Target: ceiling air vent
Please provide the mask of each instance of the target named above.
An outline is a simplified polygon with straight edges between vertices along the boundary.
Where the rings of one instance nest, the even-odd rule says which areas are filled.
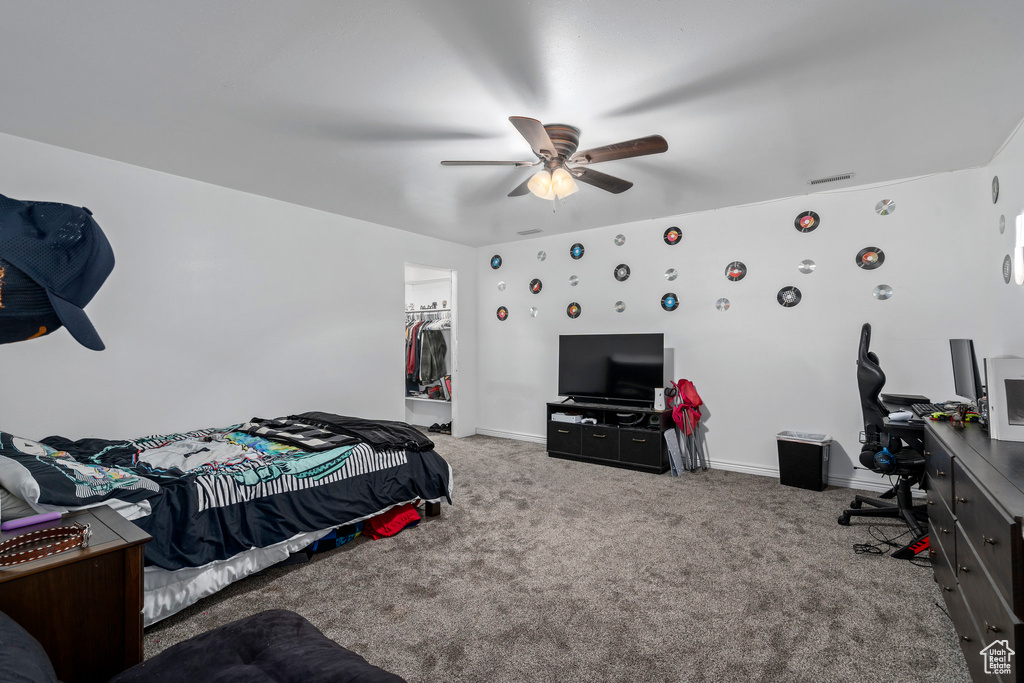
[[[526,230],[517,232],[518,235],[529,235],[539,233],[543,231],[540,229],[528,229],[530,230]]]
[[[855,174],[851,172],[852,173],[847,173],[835,175],[807,181],[807,184],[812,186],[821,184],[834,182],[853,178]]]

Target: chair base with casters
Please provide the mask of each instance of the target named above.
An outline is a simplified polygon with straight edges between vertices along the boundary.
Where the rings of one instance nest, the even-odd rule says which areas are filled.
[[[920,481],[924,470],[925,460],[919,454],[910,452],[890,453],[886,450],[881,458],[878,448],[867,447],[861,453],[861,463],[876,471],[880,468],[898,476],[898,482],[878,498],[857,495],[837,520],[840,525],[849,526],[851,517],[871,517],[903,519],[913,536],[912,541],[892,554],[899,559],[909,559],[929,549],[930,545],[927,527],[927,504],[913,504],[911,488]]]

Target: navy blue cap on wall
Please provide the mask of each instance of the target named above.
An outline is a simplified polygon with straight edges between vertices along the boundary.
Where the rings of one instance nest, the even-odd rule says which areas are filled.
[[[88,209],[57,203],[16,200],[0,195],[0,258],[26,275],[44,290],[55,314],[76,340],[91,350],[103,350],[105,346],[83,309],[94,297],[114,267],[114,254],[108,241]]]

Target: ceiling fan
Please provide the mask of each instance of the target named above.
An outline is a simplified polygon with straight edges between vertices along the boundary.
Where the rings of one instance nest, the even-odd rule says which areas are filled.
[[[621,193],[632,187],[634,183],[585,167],[591,164],[664,152],[669,148],[666,141],[661,135],[653,135],[577,152],[580,130],[573,126],[562,124],[542,124],[538,120],[526,117],[512,116],[509,120],[530,145],[539,161],[441,161],[443,166],[466,166],[500,165],[520,167],[532,167],[543,165],[543,169],[523,182],[509,193],[509,197],[521,196],[531,193],[545,199],[563,198],[577,192],[576,180],[615,194]]]

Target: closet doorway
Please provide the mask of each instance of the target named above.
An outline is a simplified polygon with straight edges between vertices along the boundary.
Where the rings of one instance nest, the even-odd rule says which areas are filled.
[[[429,428],[433,425],[440,425],[443,433],[453,433],[452,425],[458,414],[458,330],[456,272],[449,269],[417,264],[405,263],[405,310],[406,324],[405,369],[405,422]]]

